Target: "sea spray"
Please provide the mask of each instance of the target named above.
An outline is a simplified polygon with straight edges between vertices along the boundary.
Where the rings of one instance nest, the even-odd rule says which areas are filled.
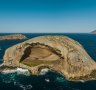
[[[11,69],[11,70],[10,69],[4,70],[1,72],[0,77],[2,80],[3,83],[5,83],[5,84],[12,84],[13,83],[15,86],[17,86],[23,90],[28,90],[32,88],[32,85],[31,84],[24,84],[24,83],[22,83],[23,78],[30,76],[30,72],[27,69],[17,68],[16,69]],[[24,77],[22,78],[22,77]]]
[[[49,73],[49,69],[48,68],[44,68],[43,70],[42,68],[39,75],[45,75],[48,71]]]
[[[22,74],[28,76],[30,76],[30,73],[28,69],[17,68],[16,72],[17,70],[17,74]]]
[[[15,69],[11,70],[4,70],[0,73],[4,74],[7,74],[16,73],[17,70]]]
[[[0,73],[4,74],[8,74],[15,73],[24,75],[29,76],[30,76],[30,71],[29,73],[28,69],[16,68],[17,69],[13,69],[9,70],[11,69],[4,70]]]

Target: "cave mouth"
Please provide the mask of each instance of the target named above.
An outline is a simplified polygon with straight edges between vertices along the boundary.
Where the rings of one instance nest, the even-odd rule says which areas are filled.
[[[57,51],[60,51],[58,50],[56,51],[56,50],[51,47],[47,45],[39,44],[33,44],[35,45],[32,44],[26,48],[24,52],[24,54],[21,58],[20,62],[27,65],[31,66],[35,66],[41,64],[46,64],[54,62],[61,59],[61,55],[60,52],[58,53]]]

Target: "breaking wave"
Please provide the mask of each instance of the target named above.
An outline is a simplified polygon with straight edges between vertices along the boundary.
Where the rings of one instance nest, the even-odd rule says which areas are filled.
[[[39,75],[44,75],[49,72],[49,69],[48,68],[44,68],[43,70],[42,68]]]
[[[8,70],[4,70],[0,73],[4,74],[17,73],[18,75],[21,74],[28,76],[30,76],[30,71],[29,73],[28,69],[17,68],[17,69]]]
[[[12,70],[3,70],[0,75],[0,77],[2,80],[2,82],[7,84],[10,83],[11,85],[11,83],[15,85],[13,86],[18,86],[20,88],[24,90],[28,90],[32,88],[32,85],[30,84],[25,84],[21,82],[23,79],[22,77],[26,77],[30,76],[30,72],[26,69],[19,68]]]

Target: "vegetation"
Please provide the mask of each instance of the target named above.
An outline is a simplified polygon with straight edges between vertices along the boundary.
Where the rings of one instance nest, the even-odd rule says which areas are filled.
[[[42,64],[48,64],[46,65],[51,64],[58,62],[57,61],[57,60],[50,61],[42,60],[34,60],[30,59],[26,58],[28,59],[23,60],[21,63],[26,65],[32,67]]]

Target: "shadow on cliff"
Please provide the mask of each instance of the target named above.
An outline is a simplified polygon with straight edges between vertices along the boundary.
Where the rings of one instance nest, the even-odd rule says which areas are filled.
[[[31,52],[31,47],[27,47],[24,52],[24,55],[21,57],[20,62],[21,62],[25,59],[30,56]]]

